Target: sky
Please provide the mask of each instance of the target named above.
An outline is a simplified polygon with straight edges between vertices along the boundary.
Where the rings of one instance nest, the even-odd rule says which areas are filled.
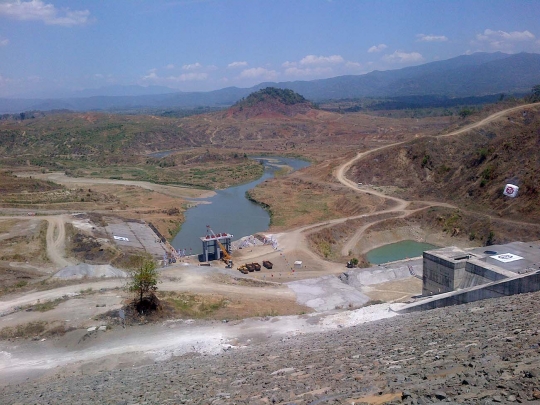
[[[114,85],[164,86],[182,91],[207,91],[231,86],[248,87],[267,81],[309,80],[407,67],[476,52],[540,52],[540,0],[409,0],[77,0],[0,0],[0,97],[47,97],[62,96],[68,92]]]

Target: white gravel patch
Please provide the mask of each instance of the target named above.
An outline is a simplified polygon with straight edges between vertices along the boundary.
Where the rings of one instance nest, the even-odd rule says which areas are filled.
[[[356,310],[343,312],[336,314],[324,317],[320,323],[324,328],[333,329],[343,327],[349,327],[382,319],[394,317],[394,316],[399,315],[391,309],[390,304],[380,304],[364,307]]]
[[[110,265],[92,265],[84,263],[66,267],[57,272],[53,277],[61,279],[71,279],[94,278],[125,278],[129,275],[127,273]]]

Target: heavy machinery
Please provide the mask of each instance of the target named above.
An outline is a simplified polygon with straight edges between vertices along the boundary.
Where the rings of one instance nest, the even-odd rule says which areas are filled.
[[[232,258],[225,248],[219,241],[220,240],[216,240],[222,252],[222,258],[221,258],[226,264],[226,268],[232,268],[233,265]]]
[[[210,227],[211,226],[207,225],[207,235],[209,232],[212,236],[212,237],[216,238],[216,241],[220,249],[221,249],[222,255],[221,259],[225,262],[226,266],[226,268],[232,268],[233,264],[232,258],[229,253],[223,245],[217,238],[217,236]]]

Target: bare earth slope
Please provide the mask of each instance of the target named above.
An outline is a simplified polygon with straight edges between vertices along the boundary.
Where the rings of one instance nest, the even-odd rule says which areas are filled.
[[[408,199],[429,199],[451,202],[462,207],[479,210],[487,208],[490,213],[514,219],[536,222],[540,220],[538,179],[540,175],[540,157],[536,152],[540,145],[540,104],[518,107],[507,113],[493,116],[474,125],[446,135],[427,137],[399,144],[372,152],[368,158],[359,160],[352,165],[349,176],[353,181],[373,184],[377,186],[392,186],[398,188],[395,195]],[[520,187],[519,198],[509,199],[501,194],[506,183],[513,183]]]

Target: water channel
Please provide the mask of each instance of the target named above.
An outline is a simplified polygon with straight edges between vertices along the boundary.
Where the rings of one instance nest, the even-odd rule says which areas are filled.
[[[366,257],[371,264],[381,264],[393,261],[420,256],[422,256],[423,251],[430,250],[438,247],[437,246],[426,243],[417,242],[412,240],[407,240],[385,245],[367,252]]]
[[[223,190],[217,190],[215,196],[202,200],[206,202],[188,209],[185,213],[185,221],[182,225],[180,231],[172,241],[172,246],[178,249],[186,249],[186,254],[202,254],[202,244],[200,238],[206,235],[206,226],[209,225],[215,233],[227,232],[234,235],[234,240],[259,232],[268,230],[270,219],[268,212],[261,207],[246,198],[245,193],[260,183],[274,176],[275,172],[285,165],[297,170],[309,166],[311,163],[302,160],[282,157],[250,157],[263,162],[265,169],[263,174],[259,179],[243,185],[231,187]]]

